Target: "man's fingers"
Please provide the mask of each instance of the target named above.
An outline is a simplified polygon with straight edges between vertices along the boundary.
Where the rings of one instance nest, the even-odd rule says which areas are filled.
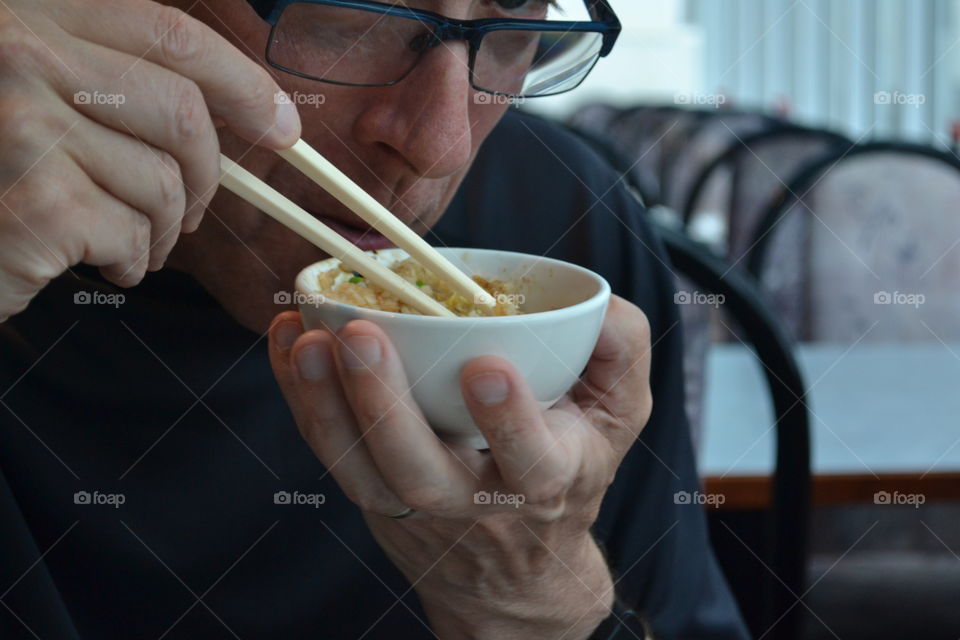
[[[346,495],[356,504],[367,511],[384,514],[400,512],[404,507],[395,495],[386,487],[359,433],[343,395],[337,377],[331,349],[333,338],[329,332],[321,331],[302,332],[299,314],[291,311],[278,315],[269,332],[270,359],[274,372],[303,437],[314,453],[332,475]]]
[[[99,267],[106,278],[117,285],[127,287],[137,284],[145,273],[150,255],[151,223],[147,216],[121,201],[92,181],[69,156],[51,154],[44,162],[44,172],[29,172],[0,203],[0,213],[8,224],[4,255],[9,263],[29,271],[53,273],[69,265],[82,262]],[[64,224],[63,218],[55,215],[66,208],[84,230],[84,234],[72,234],[53,248],[39,239],[55,237]],[[54,261],[55,265],[39,266],[37,262]],[[46,215],[30,214],[31,210],[42,212]],[[15,276],[20,268],[13,268]]]
[[[115,197],[147,215],[152,224],[149,270],[159,269],[178,240],[186,204],[186,195],[179,165],[172,156],[127,135],[123,135],[86,118],[82,118],[64,142],[64,147],[91,179]]]
[[[630,439],[635,438],[647,420],[652,407],[652,398],[649,386],[651,351],[650,327],[644,314],[635,306],[614,294],[610,300],[601,333],[582,380],[574,387],[574,397],[582,408],[589,411],[596,405],[601,405],[613,415],[617,417],[615,429],[630,429]]]
[[[487,356],[471,360],[461,371],[461,387],[464,399],[471,414],[487,441],[504,482],[513,490],[524,494],[529,502],[541,502],[561,494],[571,481],[579,466],[579,460],[570,460],[569,451],[562,434],[555,434],[547,427],[540,407],[522,376],[508,361],[497,357]],[[572,423],[560,427],[577,428]]]
[[[70,74],[61,74],[55,87],[66,103],[88,118],[122,135],[140,140],[156,149],[163,150],[176,159],[182,178],[186,195],[184,229],[191,232],[198,226],[204,210],[216,191],[219,179],[219,140],[202,93],[192,80],[147,61],[140,61],[137,69],[123,77],[122,71],[137,60],[133,57],[89,42],[77,41],[70,46],[80,53],[73,65],[83,81]]]
[[[248,141],[279,149],[290,147],[300,135],[300,122],[294,105],[275,98],[280,88],[264,69],[208,26],[175,8],[144,0],[110,0],[102,2],[77,2],[64,5],[64,16],[57,21],[73,35],[131,55],[127,76],[143,71],[136,68],[140,59],[162,66],[195,82],[203,93],[212,115],[223,119],[231,130]],[[248,5],[244,4],[235,11],[253,11]]]
[[[386,483],[406,505],[419,510],[441,510],[462,505],[472,493],[475,479],[463,465],[457,461],[430,428],[409,392],[409,385],[399,357],[386,335],[375,324],[365,321],[350,322],[337,334],[336,361],[346,396],[368,448]]]

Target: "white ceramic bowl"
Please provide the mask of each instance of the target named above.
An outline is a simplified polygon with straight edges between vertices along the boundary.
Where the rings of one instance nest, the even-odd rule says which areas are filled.
[[[433,429],[446,440],[485,449],[487,444],[476,428],[462,398],[459,382],[460,369],[471,359],[485,355],[501,356],[511,362],[525,378],[543,409],[553,405],[571,387],[585,368],[599,335],[610,294],[610,286],[602,277],[582,267],[549,258],[497,250],[442,248],[437,250],[465,272],[493,279],[521,282],[517,292],[524,296],[521,307],[525,315],[470,318],[445,318],[378,311],[324,299],[316,275],[339,265],[339,259],[323,260],[304,269],[295,280],[304,328],[336,331],[353,319],[366,319],[378,325],[391,339],[403,363],[415,399]],[[387,266],[408,256],[400,248],[367,252]]]

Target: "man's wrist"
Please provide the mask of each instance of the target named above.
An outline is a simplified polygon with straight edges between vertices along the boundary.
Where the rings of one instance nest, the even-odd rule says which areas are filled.
[[[612,578],[607,563],[592,537],[582,551],[560,563],[553,575],[539,577],[536,586],[521,589],[524,596],[513,599],[475,597],[457,598],[448,591],[443,598],[430,598],[421,593],[421,599],[432,629],[440,640],[546,640],[561,636],[568,640],[589,640],[594,629],[611,614],[614,603]]]

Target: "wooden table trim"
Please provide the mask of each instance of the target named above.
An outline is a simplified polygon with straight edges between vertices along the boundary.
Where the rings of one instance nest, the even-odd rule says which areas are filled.
[[[848,474],[818,475],[813,478],[812,499],[813,506],[824,506],[863,503],[874,503],[874,497],[877,492],[908,494],[922,494],[926,502],[935,501],[960,501],[960,472],[952,473],[939,473],[917,474],[902,473],[871,475]],[[770,506],[771,478],[763,476],[728,476],[724,477],[708,477],[704,479],[704,493],[724,495],[721,509],[762,509]]]

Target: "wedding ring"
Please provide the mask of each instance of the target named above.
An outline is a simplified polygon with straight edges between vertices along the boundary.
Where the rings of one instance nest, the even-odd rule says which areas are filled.
[[[405,509],[395,514],[391,515],[386,515],[386,517],[393,519],[403,519],[408,517],[415,513],[415,510],[407,506]]]

